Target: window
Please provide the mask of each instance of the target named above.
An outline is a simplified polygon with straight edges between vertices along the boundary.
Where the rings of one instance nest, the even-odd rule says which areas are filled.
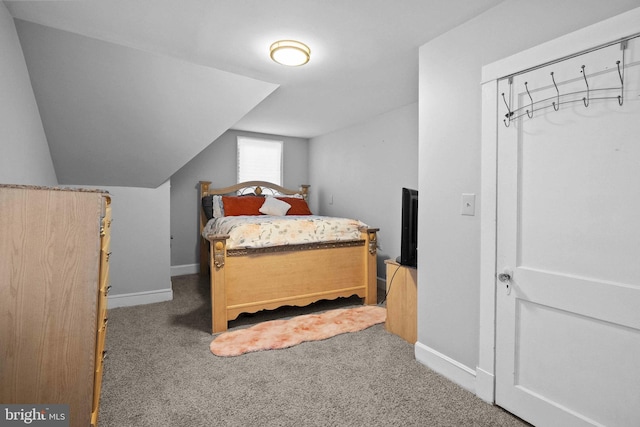
[[[282,174],[283,142],[279,141],[253,138],[239,136],[237,140],[238,154],[238,182],[257,180],[267,181],[278,185],[282,185]]]

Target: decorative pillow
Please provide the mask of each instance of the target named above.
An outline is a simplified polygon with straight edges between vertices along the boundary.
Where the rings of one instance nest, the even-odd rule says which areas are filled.
[[[266,215],[282,216],[286,215],[288,210],[292,207],[290,204],[286,202],[273,197],[266,197],[263,206],[258,210],[262,213]]]
[[[266,198],[259,196],[222,196],[222,200],[224,209],[224,215],[227,216],[255,215],[259,215],[263,214],[259,210],[262,206]]]
[[[206,197],[202,197],[202,207],[207,221],[211,219],[212,219],[213,215],[212,196],[204,196]]]
[[[213,218],[219,218],[224,216],[224,211],[222,199],[222,196],[216,195],[209,195],[202,198],[202,205],[205,216],[207,221]]]
[[[277,197],[278,199],[287,203],[292,207],[287,211],[287,215],[313,215],[309,208],[307,202],[303,198],[293,197]]]

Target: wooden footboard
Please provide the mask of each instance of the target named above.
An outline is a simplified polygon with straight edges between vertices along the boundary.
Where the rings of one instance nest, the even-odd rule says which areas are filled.
[[[227,330],[228,322],[244,312],[251,313],[266,309],[274,309],[285,305],[304,306],[316,301],[356,295],[364,299],[365,304],[377,304],[377,288],[376,265],[377,229],[362,230],[361,240],[326,244],[302,245],[296,248],[265,250],[226,250],[226,236],[207,236],[210,244],[209,260],[211,280],[212,334]]]

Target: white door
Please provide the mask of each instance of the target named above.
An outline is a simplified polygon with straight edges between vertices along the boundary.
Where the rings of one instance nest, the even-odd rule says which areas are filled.
[[[507,80],[499,82],[499,92],[505,92],[505,103],[500,95],[499,110],[508,114],[507,103],[513,113],[511,122],[499,123],[498,150],[497,271],[503,274],[497,282],[496,343],[496,403],[537,426],[640,426],[640,38],[629,41],[624,54],[624,97],[620,106],[617,97],[623,93],[616,62],[622,59],[623,51],[616,45],[515,76],[510,87]]]

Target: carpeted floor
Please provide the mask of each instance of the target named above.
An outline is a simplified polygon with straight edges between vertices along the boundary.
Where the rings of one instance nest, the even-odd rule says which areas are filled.
[[[174,301],[110,310],[105,364],[99,422],[100,427],[155,426],[493,426],[523,426],[527,424],[499,408],[488,404],[415,361],[413,346],[384,329],[383,323],[359,332],[344,334],[322,341],[307,342],[288,349],[257,352],[229,358],[217,357],[208,350],[211,341],[208,281],[195,275],[173,277]],[[239,318],[229,326],[236,328],[275,318],[285,317],[359,304],[359,299],[345,299],[331,302],[324,301],[305,308],[288,308]]]

